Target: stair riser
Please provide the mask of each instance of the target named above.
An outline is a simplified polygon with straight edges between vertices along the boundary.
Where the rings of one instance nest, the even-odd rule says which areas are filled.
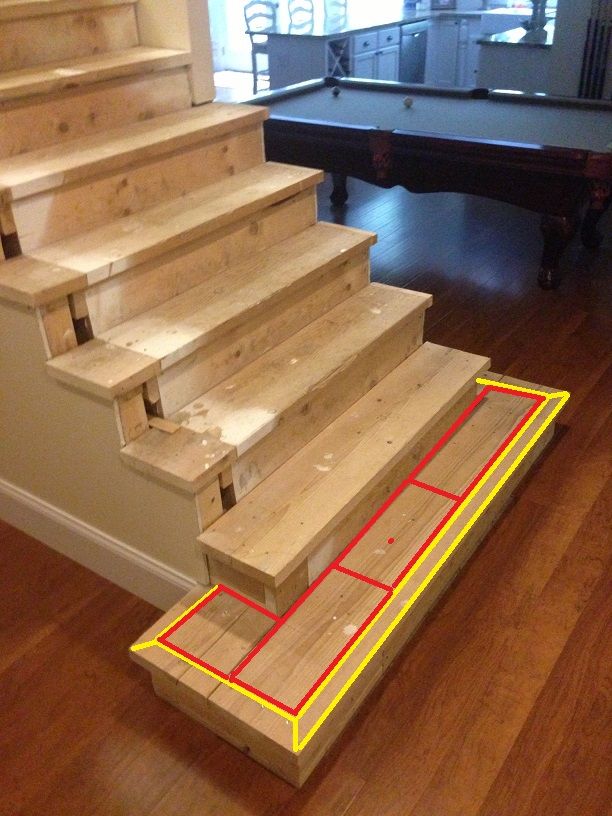
[[[355,402],[422,344],[424,311],[408,316],[358,355],[349,365],[328,380],[323,388],[319,388],[299,400],[279,421],[275,429],[242,455],[232,467],[235,492],[238,502],[271,473],[288,459]]]
[[[205,556],[206,563],[211,585],[222,584],[229,587],[263,606],[266,606],[266,593],[264,585],[255,578],[239,572],[228,565],[220,562],[208,556]]]
[[[258,214],[208,236],[204,240],[183,248],[94,285],[86,291],[85,298],[94,335],[99,334],[205,281],[211,272],[221,270],[302,231],[316,222],[316,192],[309,190],[290,199],[281,205],[266,208]]]
[[[38,97],[64,93],[71,90],[121,78],[139,76],[152,72],[188,66],[191,62],[191,57],[187,52],[174,49],[143,48],[115,51],[71,61],[69,69],[65,70],[56,67],[40,66],[16,72],[0,73],[0,106]]]
[[[105,52],[133,47],[138,44],[138,32],[133,4],[104,8],[92,8],[82,12],[58,14],[0,22],[0,71],[18,70],[60,60],[90,56]]]
[[[439,414],[437,420],[390,472],[383,476],[370,495],[344,519],[340,519],[335,533],[309,553],[305,554],[304,559],[284,581],[275,587],[258,582],[256,578],[242,575],[236,570],[208,556],[209,570],[213,582],[235,581],[231,586],[243,592],[277,614],[283,614],[317,578],[363,527],[376,511],[443,433],[472,401],[476,394],[476,387],[472,386],[443,412]]]
[[[12,156],[127,124],[144,120],[191,107],[191,97],[187,69],[180,68],[124,79],[107,81],[96,85],[30,100],[0,106],[3,126],[0,130],[0,158]]]
[[[336,270],[326,271],[286,301],[264,309],[226,334],[201,348],[194,354],[168,369],[158,379],[163,415],[168,416],[178,411],[201,394],[231,376],[267,351],[292,335],[367,285],[369,281],[369,262],[366,252],[363,257],[340,265]]]
[[[152,160],[140,162],[131,158],[128,166],[92,180],[85,180],[13,202],[12,211],[22,249],[25,252],[71,236],[169,199],[174,198],[262,163],[264,159],[262,128],[258,125],[209,142],[203,133],[202,142],[186,150],[179,150]]]

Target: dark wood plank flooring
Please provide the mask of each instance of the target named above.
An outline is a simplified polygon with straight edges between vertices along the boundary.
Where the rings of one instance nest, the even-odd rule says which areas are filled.
[[[428,339],[492,356],[494,370],[571,390],[572,397],[550,452],[470,564],[306,785],[299,793],[152,695],[148,675],[128,660],[128,645],[156,618],[157,610],[7,526],[0,523],[1,610],[0,637],[0,698],[1,814],[29,816],[331,816],[604,816],[611,813],[610,767],[612,632],[611,609],[610,496],[612,416],[612,249],[609,239],[596,256],[573,245],[565,261],[567,276],[559,292],[543,292],[534,284],[540,248],[537,216],[506,205],[457,195],[413,196],[400,189],[385,192],[354,181],[349,207],[341,214],[329,211],[326,184],[320,192],[320,216],[379,231],[372,267],[373,279],[434,293],[435,303],[428,316]]]

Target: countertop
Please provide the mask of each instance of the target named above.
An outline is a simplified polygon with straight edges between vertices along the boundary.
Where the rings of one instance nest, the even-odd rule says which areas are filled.
[[[302,26],[292,29],[289,24],[277,26],[276,30],[266,31],[267,36],[329,38],[350,35],[366,31],[442,18],[480,18],[484,10],[468,11],[460,11],[448,10],[439,11],[406,9],[402,0],[388,0],[381,3],[378,8],[374,7],[364,8],[361,4],[353,6],[347,13],[346,18],[340,23],[315,15],[312,26]]]
[[[535,29],[527,32],[523,27],[514,28],[497,34],[483,36],[476,41],[480,44],[490,46],[519,46],[528,47],[549,48],[553,42],[555,30],[555,24],[554,19],[542,29]]]

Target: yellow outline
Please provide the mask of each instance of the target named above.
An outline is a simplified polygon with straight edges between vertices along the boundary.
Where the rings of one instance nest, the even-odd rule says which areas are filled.
[[[157,646],[196,669],[201,671],[283,717],[287,721],[292,723],[292,747],[295,754],[305,747],[392,632],[414,604],[491,502],[565,405],[570,397],[569,392],[561,391],[552,393],[477,377],[477,383],[544,397],[543,401],[521,429],[492,464],[431,542],[429,546],[394,590],[387,601],[308,700],[297,715],[290,714],[245,688],[221,677],[184,656],[178,654],[157,640],[186,615],[217,589],[216,585],[181,614],[152,640],[132,646],[130,650],[135,652],[153,646]],[[465,509],[549,404],[555,399],[558,403],[509,468],[479,506],[389,625],[303,738],[299,740],[299,721],[310,708],[378,621],[426,558],[430,556],[451,527],[463,513]]]

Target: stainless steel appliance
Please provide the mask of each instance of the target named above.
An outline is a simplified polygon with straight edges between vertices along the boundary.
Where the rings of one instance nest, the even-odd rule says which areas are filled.
[[[425,79],[425,69],[427,44],[428,20],[404,25],[401,28],[399,77],[399,81],[409,83],[423,83]]]

